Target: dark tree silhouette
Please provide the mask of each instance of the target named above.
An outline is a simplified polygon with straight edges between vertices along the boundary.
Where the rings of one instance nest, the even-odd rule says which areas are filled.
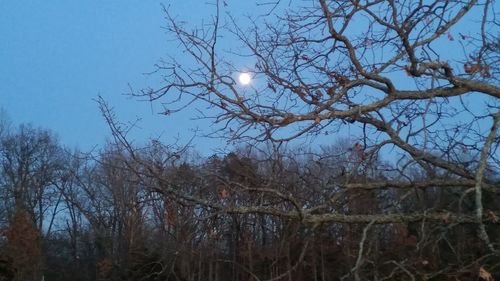
[[[121,123],[103,99],[97,100],[113,137],[101,147],[88,153],[66,151],[49,131],[22,124],[18,129],[0,120],[0,280],[104,280],[230,281],[423,280],[494,280],[500,269],[499,140],[500,109],[498,16],[494,1],[391,1],[326,0],[277,2],[259,4],[268,11],[244,21],[225,13],[233,3],[215,0],[213,21],[198,28],[182,21],[172,8],[165,10],[169,32],[177,41],[174,59],[160,63],[156,74],[162,75],[164,85],[135,94],[166,105],[165,114],[174,117],[178,109],[203,107],[202,116],[214,121],[212,135],[238,144],[230,151],[203,158],[187,144],[165,144],[156,139],[140,145],[128,138],[134,124]],[[245,70],[253,79],[249,85],[238,84],[236,75]],[[330,139],[329,145],[305,146],[303,141]],[[236,66],[242,57],[251,64],[243,70]]]
[[[332,223],[340,226],[339,231],[351,240],[351,270],[344,277],[362,280],[367,267],[393,267],[388,277],[401,274],[413,279],[426,274],[405,257],[390,259],[381,264],[365,257],[366,251],[383,243],[383,233],[402,236],[400,243],[418,249],[437,246],[442,252],[449,251],[463,264],[453,241],[465,238],[461,225],[474,225],[474,231],[466,236],[485,247],[474,255],[475,260],[484,255],[498,255],[499,242],[495,235],[498,212],[485,206],[485,197],[499,198],[499,179],[493,175],[499,171],[498,144],[498,128],[500,121],[498,75],[498,23],[493,1],[317,1],[284,3],[278,0],[268,15],[255,15],[247,26],[240,24],[237,18],[222,13],[230,3],[215,2],[215,13],[210,24],[194,27],[180,20],[173,10],[165,10],[169,24],[167,29],[183,50],[183,59],[178,56],[157,66],[165,81],[161,87],[146,90],[135,94],[165,104],[167,116],[185,107],[208,106],[201,116],[212,118],[229,140],[256,143],[268,141],[280,143],[311,135],[340,134],[349,130],[357,133],[350,139],[349,156],[341,176],[330,184],[330,194],[325,192],[320,200],[309,201],[301,192],[299,171],[293,185],[279,188],[261,180],[253,183],[243,180],[245,170],[225,179],[222,202],[206,197],[188,198],[182,194],[171,193],[181,200],[189,200],[229,214],[261,214],[298,222],[309,227]],[[257,192],[272,205],[236,199],[242,193]],[[249,72],[255,81],[251,86],[238,84],[234,76],[241,71]],[[239,56],[252,61],[252,66],[240,70],[235,63]],[[385,173],[379,160],[382,155],[393,163]],[[428,241],[435,230],[450,239]],[[226,51],[226,43],[240,42],[238,51]],[[436,260],[433,265],[436,274],[445,267]],[[233,171],[240,165],[229,156],[228,160]],[[421,257],[423,264],[430,262]]]

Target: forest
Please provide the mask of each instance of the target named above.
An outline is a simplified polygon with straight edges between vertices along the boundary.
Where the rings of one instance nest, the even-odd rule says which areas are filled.
[[[331,280],[355,277],[363,280],[476,280],[480,268],[498,272],[499,257],[490,252],[479,237],[471,182],[442,173],[438,178],[429,178],[424,171],[414,167],[408,170],[404,179],[391,164],[377,158],[363,161],[359,151],[346,140],[315,150],[308,149],[280,150],[270,146],[241,148],[223,156],[216,155],[203,159],[193,152],[153,142],[131,154],[125,147],[111,143],[94,155],[64,149],[50,131],[25,125],[3,132],[1,139],[1,214],[2,238],[0,268],[3,280],[31,280],[42,275],[48,280]],[[483,191],[484,225],[494,246],[500,244],[499,189],[486,184]],[[499,180],[490,172],[485,175],[487,181]],[[400,186],[395,186],[391,181],[400,180]]]
[[[87,152],[63,145],[49,128],[0,120],[0,280],[198,281],[461,280],[500,280],[500,89],[499,84],[500,60],[499,17],[495,0],[445,1],[322,0],[259,2],[268,12],[243,20],[225,12],[232,2],[215,0],[209,6],[214,14],[200,25],[185,20],[168,6],[163,6],[171,54],[156,64],[152,75],[159,84],[129,93],[133,97],[162,107],[161,115],[174,120],[179,112],[192,113],[193,118],[211,121],[210,132],[202,137],[219,139],[226,149],[205,156],[188,142],[165,143],[161,138],[140,142],[130,137],[136,123],[119,118],[113,105],[100,96],[95,99],[111,135],[105,143]],[[234,75],[245,72],[244,83]]]

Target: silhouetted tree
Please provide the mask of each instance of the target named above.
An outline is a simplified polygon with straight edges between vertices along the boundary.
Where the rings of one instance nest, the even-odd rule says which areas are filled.
[[[343,245],[351,238],[349,270],[343,276],[354,280],[387,278],[399,276],[416,279],[445,273],[442,263],[435,267],[417,266],[402,256],[384,261],[384,273],[370,273],[369,253],[379,247],[384,233],[391,231],[393,236],[411,233],[411,238],[400,242],[415,251],[424,245],[453,252],[457,262],[445,274],[460,275],[460,266],[467,267],[482,256],[498,255],[498,241],[489,225],[497,223],[498,213],[485,207],[485,193],[498,197],[498,180],[486,174],[499,171],[498,146],[498,129],[500,122],[498,76],[498,37],[493,30],[498,29],[493,1],[317,1],[285,4],[277,0],[270,14],[252,17],[248,26],[242,26],[236,17],[226,16],[222,11],[232,4],[215,1],[215,14],[211,24],[195,27],[181,21],[167,9],[168,30],[184,50],[182,60],[177,57],[158,66],[165,80],[163,85],[136,94],[160,102],[168,107],[164,114],[169,115],[186,106],[202,104],[211,108],[203,114],[212,118],[229,141],[282,143],[306,136],[339,134],[350,131],[346,162],[339,171],[338,178],[330,180],[330,193],[309,202],[310,192],[302,185],[304,174],[299,165],[287,167],[288,176],[276,186],[256,175],[257,182],[245,181],[240,159],[228,154],[226,160],[232,177],[225,178],[224,198],[229,193],[228,200],[202,196],[190,200],[207,205],[214,211],[229,214],[261,214],[278,218],[281,222],[294,221],[309,227],[335,223],[338,233],[345,233]],[[474,224],[473,233],[467,235],[470,244],[481,243],[484,249],[463,261],[450,240],[459,225]],[[236,63],[239,54],[252,63],[244,69],[256,82],[252,85],[239,85],[234,77],[240,70]],[[241,201],[242,194],[257,192],[263,197],[260,201]],[[242,45],[237,52],[225,50],[224,44],[237,41]],[[457,208],[457,203],[470,201],[473,207],[467,211]],[[381,153],[395,164],[385,165],[378,160]],[[459,51],[447,52],[449,44],[463,47]],[[423,175],[417,179],[411,176],[412,169]],[[182,194],[171,194],[179,200],[188,199]],[[292,279],[291,271],[299,269],[288,266],[288,278]],[[409,200],[413,208],[401,208]],[[484,107],[472,106],[473,102],[482,102]]]

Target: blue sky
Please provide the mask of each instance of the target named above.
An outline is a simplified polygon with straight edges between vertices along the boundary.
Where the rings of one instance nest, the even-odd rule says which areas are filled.
[[[161,3],[168,7],[172,14],[194,25],[209,21],[215,9],[204,1],[194,0],[179,1],[97,0],[73,1],[54,0],[37,1],[1,0],[0,5],[0,107],[4,109],[15,124],[27,123],[53,130],[64,145],[86,150],[103,143],[110,133],[99,112],[95,99],[100,94],[115,108],[120,121],[133,121],[138,117],[142,118],[139,128],[133,132],[132,137],[142,142],[151,137],[159,137],[169,144],[178,138],[182,144],[193,136],[192,129],[199,128],[207,130],[210,121],[194,121],[195,112],[190,109],[167,118],[157,113],[161,111],[161,105],[138,101],[125,95],[130,91],[129,85],[136,89],[158,86],[158,77],[143,75],[155,69],[153,65],[168,54],[176,54],[177,44],[169,40],[162,27],[166,26]],[[223,9],[238,17],[244,14],[258,14],[260,9],[269,9],[265,7],[256,8],[255,1],[238,1],[229,1]],[[197,138],[193,144],[205,155],[224,144],[222,140]],[[458,47],[457,42],[448,42],[441,46],[448,50],[453,43]],[[245,61],[235,61],[235,66],[244,67]],[[223,46],[229,48],[238,46]]]
[[[53,130],[65,145],[79,147],[84,150],[103,143],[109,133],[94,100],[100,94],[116,109],[117,114],[122,121],[132,121],[139,117],[143,119],[133,137],[140,140],[160,136],[168,142],[179,136],[182,143],[194,134],[188,129],[208,125],[202,122],[190,121],[190,112],[179,113],[173,119],[158,115],[160,107],[132,99],[124,94],[129,92],[129,84],[135,89],[156,85],[153,78],[143,74],[153,70],[153,65],[175,46],[168,42],[162,26],[166,25],[160,1],[99,1],[95,0],[81,1],[0,1],[0,107],[4,109],[15,124],[28,123]],[[171,8],[174,14],[199,22],[211,12],[210,7],[200,1],[177,1]],[[196,144],[200,150],[208,150],[219,145],[216,141],[200,140]]]

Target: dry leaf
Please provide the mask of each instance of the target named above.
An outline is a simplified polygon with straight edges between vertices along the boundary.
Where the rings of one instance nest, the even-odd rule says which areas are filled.
[[[500,221],[500,217],[494,213],[494,212],[490,210],[488,213],[491,219],[494,223],[498,223]]]
[[[175,209],[171,206],[170,206],[168,207],[167,208],[167,223],[172,226],[175,226],[176,224],[177,218]]]
[[[335,95],[335,88],[331,87],[329,87],[327,91],[328,95],[333,96]]]
[[[480,267],[479,272],[479,277],[483,279],[483,280],[490,281],[494,281],[493,277],[492,277],[491,273],[489,273],[486,269],[485,271],[484,267]]]
[[[280,123],[280,125],[286,125],[290,123],[294,120],[294,117],[292,116],[288,116],[283,119],[282,120]]]
[[[222,189],[220,192],[220,197],[224,199],[228,197],[229,197],[229,193],[226,189]]]
[[[446,224],[449,224],[450,222],[450,213],[446,213],[443,218],[443,222]]]

